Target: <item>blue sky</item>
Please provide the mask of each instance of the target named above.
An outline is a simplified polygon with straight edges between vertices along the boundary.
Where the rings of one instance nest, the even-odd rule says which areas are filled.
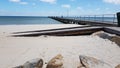
[[[63,16],[61,15],[66,16],[68,12],[69,14],[69,15],[73,16],[86,15],[101,14],[115,14],[116,12],[120,12],[120,0],[0,0],[0,16]]]

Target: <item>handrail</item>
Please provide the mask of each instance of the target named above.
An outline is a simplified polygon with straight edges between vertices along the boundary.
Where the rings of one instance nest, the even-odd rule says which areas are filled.
[[[116,14],[100,14],[96,15],[85,15],[75,16],[63,17],[62,15],[63,18],[72,19],[86,21],[92,21],[96,22],[109,23],[117,24],[117,18]]]

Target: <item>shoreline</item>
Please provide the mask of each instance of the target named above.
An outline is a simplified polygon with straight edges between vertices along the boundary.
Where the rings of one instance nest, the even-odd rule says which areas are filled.
[[[40,25],[0,25],[0,34],[7,34],[7,35],[12,33],[15,32],[29,31],[40,30],[51,29],[60,28],[73,27],[81,26],[83,25],[78,25],[74,24],[70,25],[72,24],[54,24],[48,25],[50,24],[46,25],[42,25],[38,24]]]

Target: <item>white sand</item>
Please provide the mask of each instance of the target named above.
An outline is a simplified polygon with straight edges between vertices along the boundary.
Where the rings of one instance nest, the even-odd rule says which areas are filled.
[[[21,31],[32,30],[46,29],[51,28],[59,28],[63,27],[78,26],[76,25],[24,25],[26,26],[21,25],[19,26],[13,25],[9,26],[0,26],[0,68],[11,68],[22,64],[29,60],[37,58],[41,58],[44,59],[44,62],[47,62],[52,58],[58,54],[62,54],[64,58],[65,62],[64,66],[66,67],[64,68],[77,68],[77,66],[79,62],[79,55],[83,55],[90,56],[97,58],[108,63],[112,65],[113,68],[117,65],[120,64],[120,48],[114,43],[108,40],[100,38],[96,36],[80,36],[62,37],[56,37],[50,36],[46,37],[42,36],[38,37],[9,37],[8,34],[9,36],[11,32]],[[45,68],[45,64],[44,67]]]

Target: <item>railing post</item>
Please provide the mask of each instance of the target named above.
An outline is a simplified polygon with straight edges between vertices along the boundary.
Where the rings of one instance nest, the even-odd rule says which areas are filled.
[[[88,21],[90,21],[90,14],[88,17]]]
[[[117,16],[118,27],[120,27],[120,11],[119,13],[118,11]]]
[[[81,16],[80,15],[79,20],[81,20]]]
[[[94,20],[96,23],[96,15],[94,15]]]
[[[106,22],[104,20],[104,13],[102,16],[102,22]]]
[[[116,15],[115,13],[113,16],[113,25],[115,23],[115,19]]]
[[[84,17],[84,21],[86,21],[85,15]]]

